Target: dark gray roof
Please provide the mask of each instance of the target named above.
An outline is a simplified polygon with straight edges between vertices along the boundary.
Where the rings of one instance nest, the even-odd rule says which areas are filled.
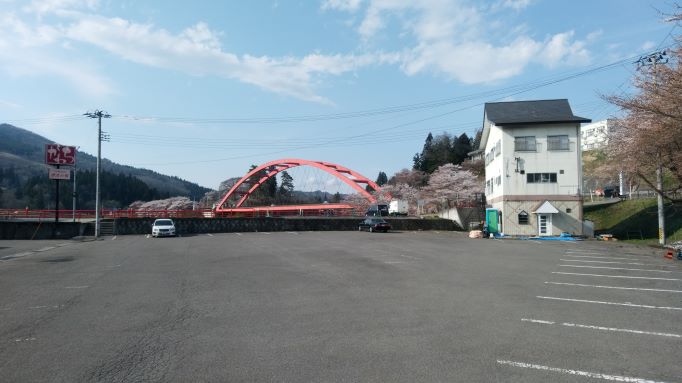
[[[555,100],[544,100],[505,102],[485,103],[485,113],[488,120],[497,125],[532,124],[574,122],[574,123],[591,122],[591,120],[573,115],[573,113],[567,99],[559,99]]]

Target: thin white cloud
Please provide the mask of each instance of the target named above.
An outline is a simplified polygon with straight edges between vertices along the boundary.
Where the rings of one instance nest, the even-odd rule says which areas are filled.
[[[322,10],[338,10],[342,11],[355,12],[360,6],[363,0],[323,0],[321,7]]]
[[[406,0],[371,0],[357,29],[359,35],[368,46],[375,40],[384,42],[387,38],[395,37],[405,41],[408,36],[414,40],[414,45],[406,49],[401,66],[407,75],[429,72],[469,84],[489,82],[516,76],[533,63],[551,67],[562,65],[584,65],[592,59],[586,44],[599,35],[599,31],[590,34],[584,41],[576,40],[573,31],[562,32],[540,40],[527,36],[527,26],[507,26],[488,12],[465,1],[437,0],[418,2]],[[530,5],[532,1],[514,1],[508,0],[496,3],[496,7],[506,7],[520,10]],[[495,42],[489,40],[501,27],[509,30],[505,37],[507,41]],[[389,28],[394,23],[397,28]],[[392,31],[397,36],[389,36]]]
[[[649,51],[653,49],[657,46],[655,42],[651,41],[647,41],[641,46],[640,50],[643,51]]]
[[[222,48],[221,41],[222,34],[203,21],[176,33],[149,23],[139,23],[117,17],[106,17],[89,12],[98,6],[98,0],[34,0],[23,10],[37,14],[50,13],[57,17],[57,24],[43,23],[41,16],[31,23],[25,23],[12,14],[0,16],[0,50],[19,53],[0,57],[0,69],[13,75],[47,74],[65,78],[81,90],[90,94],[106,95],[113,92],[112,83],[92,68],[78,61],[78,54],[83,44],[96,47],[123,59],[143,65],[176,71],[196,76],[214,76],[251,84],[267,91],[313,102],[331,103],[317,92],[317,85],[328,76],[340,76],[372,65],[398,65],[408,75],[431,73],[468,84],[492,82],[518,75],[532,63],[552,67],[563,65],[583,65],[591,60],[587,46],[599,33],[592,33],[583,40],[576,39],[573,30],[547,36],[543,41],[529,36],[528,27],[511,25],[486,13],[485,9],[464,0],[433,0],[416,2],[411,0],[323,0],[321,9],[360,13],[361,21],[353,26],[362,40],[364,49],[359,53],[333,54],[313,53],[299,57],[289,56],[281,57],[238,55]],[[394,40],[406,47],[393,52],[379,52],[372,48],[374,41]],[[498,4],[521,10],[531,3],[525,0],[506,0]],[[508,29],[502,41],[492,41],[491,37],[502,28]]]
[[[331,102],[316,93],[315,88],[319,77],[327,75],[337,76],[362,67],[379,63],[393,63],[397,61],[396,55],[378,53],[325,55],[316,53],[301,57],[274,57],[245,55],[241,56],[222,50],[220,41],[221,33],[214,31],[205,22],[200,22],[178,33],[173,33],[150,24],[135,23],[121,18],[111,18],[74,11],[70,8],[83,4],[70,0],[55,0],[31,4],[35,9],[44,12],[53,12],[63,17],[61,26],[55,27],[39,23],[33,28],[13,15],[0,16],[0,48],[22,54],[0,57],[0,68],[13,75],[55,75],[65,78],[87,93],[104,95],[112,92],[111,83],[90,68],[61,56],[48,53],[50,48],[59,48],[59,51],[74,50],[72,42],[85,43],[105,50],[128,61],[159,68],[178,71],[197,76],[216,76],[245,82],[269,91],[313,102],[326,103]]]
[[[146,65],[185,72],[197,76],[211,75],[238,80],[258,86],[266,90],[299,98],[305,100],[324,103],[329,101],[314,92],[315,76],[326,75],[339,75],[365,66],[392,60],[390,55],[373,54],[361,55],[331,55],[313,54],[299,58],[290,57],[276,58],[249,55],[239,56],[220,49],[219,33],[213,31],[204,23],[200,23],[177,34],[173,34],[164,29],[157,28],[152,25],[135,23],[119,18],[107,18],[99,16],[90,16],[81,19],[66,28],[66,36],[70,39],[95,45],[130,61]]]
[[[32,0],[29,5],[23,7],[24,12],[34,13],[40,16],[49,13],[56,13],[71,10],[77,10],[84,9],[93,10],[99,5],[99,0]]]
[[[16,103],[0,99],[0,107],[6,108],[9,109],[18,109],[22,107],[21,105]]]
[[[65,79],[82,93],[89,96],[100,97],[105,96],[114,92],[112,82],[90,66],[70,57],[64,57],[51,51],[49,48],[62,37],[61,31],[54,27],[42,25],[33,28],[20,20],[14,15],[8,14],[0,17],[0,51],[13,53],[0,55],[0,70],[12,76],[56,76]]]
[[[553,35],[546,44],[540,54],[540,58],[545,65],[552,67],[562,64],[562,63],[575,65],[588,64],[590,60],[590,55],[585,47],[585,43],[580,41],[573,41],[574,32],[570,31]]]
[[[532,0],[503,0],[498,3],[500,7],[512,9],[516,11],[519,11],[526,8],[527,7],[534,1]]]

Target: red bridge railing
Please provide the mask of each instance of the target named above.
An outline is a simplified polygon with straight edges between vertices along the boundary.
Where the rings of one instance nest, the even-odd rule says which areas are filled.
[[[249,207],[230,209],[226,212],[216,212],[211,209],[185,210],[147,210],[125,209],[101,209],[101,219],[130,218],[189,218],[250,217],[315,216],[325,217],[334,216],[362,216],[365,212],[348,205],[339,205],[335,204],[321,205],[270,206],[262,207]],[[55,220],[56,210],[8,209],[0,209],[0,220],[13,220],[44,221]],[[59,210],[59,216],[60,222],[73,220],[80,221],[95,220],[95,210]]]

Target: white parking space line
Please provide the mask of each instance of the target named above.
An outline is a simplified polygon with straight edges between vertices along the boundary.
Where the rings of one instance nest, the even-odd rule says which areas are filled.
[[[30,338],[20,338],[14,339],[14,342],[22,342],[33,341],[37,339],[34,337]]]
[[[609,264],[615,264],[632,265],[647,266],[651,266],[655,267],[659,265],[656,265],[643,263],[633,262],[606,261],[587,260],[565,259],[560,259],[560,261],[567,262],[577,262],[588,263]]]
[[[288,234],[299,235],[299,233],[297,232],[287,232]]]
[[[604,331],[619,332],[643,335],[648,335],[682,339],[682,335],[671,333],[667,333],[646,331],[629,329],[625,329],[609,327],[590,325],[571,323],[568,322],[558,323],[551,321],[532,319],[522,318],[521,321],[539,324],[553,325],[557,324],[562,326],[576,328],[597,330]]]
[[[584,268],[605,269],[615,270],[638,271],[652,272],[667,273],[672,273],[672,271],[670,270],[657,270],[647,269],[625,268],[611,267],[603,266],[599,266],[577,265],[569,265],[561,264],[557,266],[564,267]]]
[[[27,307],[30,309],[45,309],[50,308],[57,309],[65,306],[63,305],[40,305],[42,306],[37,306]]]
[[[242,236],[244,234],[240,233],[234,233],[238,236]]]
[[[612,289],[633,290],[644,291],[663,292],[678,293],[682,293],[682,290],[659,289],[647,288],[630,287],[610,286],[598,285],[582,284],[559,282],[554,282],[546,281],[545,284],[560,285],[568,286],[587,287],[597,288]]]
[[[625,329],[608,327],[598,326],[569,323],[561,323],[562,326],[579,328],[599,330],[603,331],[620,332],[636,334],[658,336],[676,338],[682,338],[682,335],[670,333],[666,333],[645,331],[629,329]]]
[[[566,253],[569,254],[575,254],[594,255],[606,255],[606,254],[602,252],[586,251],[577,251],[567,250]]]
[[[117,236],[113,236],[111,240],[116,240],[117,238]]]
[[[541,365],[522,362],[503,360],[497,360],[498,364],[515,367],[539,370],[564,374],[571,375],[581,376],[590,378],[621,382],[638,383],[667,383],[665,382],[640,378],[606,374],[569,369],[560,368]]]
[[[21,252],[23,253],[19,253],[6,256],[3,256],[0,260],[9,260],[11,259],[23,257],[34,253],[32,252]]]
[[[565,254],[564,257],[581,258],[598,259],[602,259],[623,260],[636,260],[633,258],[614,257],[606,256],[599,256],[579,255],[575,255]]]
[[[547,324],[552,325],[556,323],[552,321],[549,321],[533,319],[522,318],[521,321],[531,322],[532,323]]]
[[[682,307],[657,306],[649,305],[645,305],[635,304],[628,302],[617,302],[597,301],[578,299],[568,298],[554,297],[540,296],[536,296],[537,298],[542,299],[562,301],[576,302],[583,303],[589,303],[609,305],[622,306],[643,308],[650,309],[678,310],[682,310]]]
[[[54,246],[47,246],[49,247],[45,247],[37,250],[34,250],[34,252],[42,252],[54,249],[56,247]]]
[[[635,276],[629,276],[611,275],[591,274],[583,273],[561,272],[551,272],[554,274],[568,275],[587,276],[600,277],[615,278],[638,279],[656,280],[675,281],[679,281],[682,279],[670,278],[651,277]]]
[[[210,237],[213,237],[214,235],[210,233],[205,234]]]

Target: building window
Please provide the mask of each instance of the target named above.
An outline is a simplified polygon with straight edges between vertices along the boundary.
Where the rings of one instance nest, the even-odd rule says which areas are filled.
[[[548,136],[548,145],[547,150],[569,150],[569,140],[568,135],[557,135],[553,136]]]
[[[566,213],[571,213],[572,211],[572,209],[570,208],[566,208]]]
[[[495,180],[497,185],[501,185],[501,176],[497,176]]]
[[[521,211],[518,215],[518,224],[523,225],[528,225],[529,223],[529,217],[527,212],[523,211]]]
[[[498,156],[501,154],[501,140],[498,140],[495,147],[496,151],[495,150],[495,155]]]
[[[535,136],[525,136],[521,137],[515,137],[515,151],[536,151],[536,143]]]
[[[527,183],[556,183],[557,181],[557,173],[527,173]]]

